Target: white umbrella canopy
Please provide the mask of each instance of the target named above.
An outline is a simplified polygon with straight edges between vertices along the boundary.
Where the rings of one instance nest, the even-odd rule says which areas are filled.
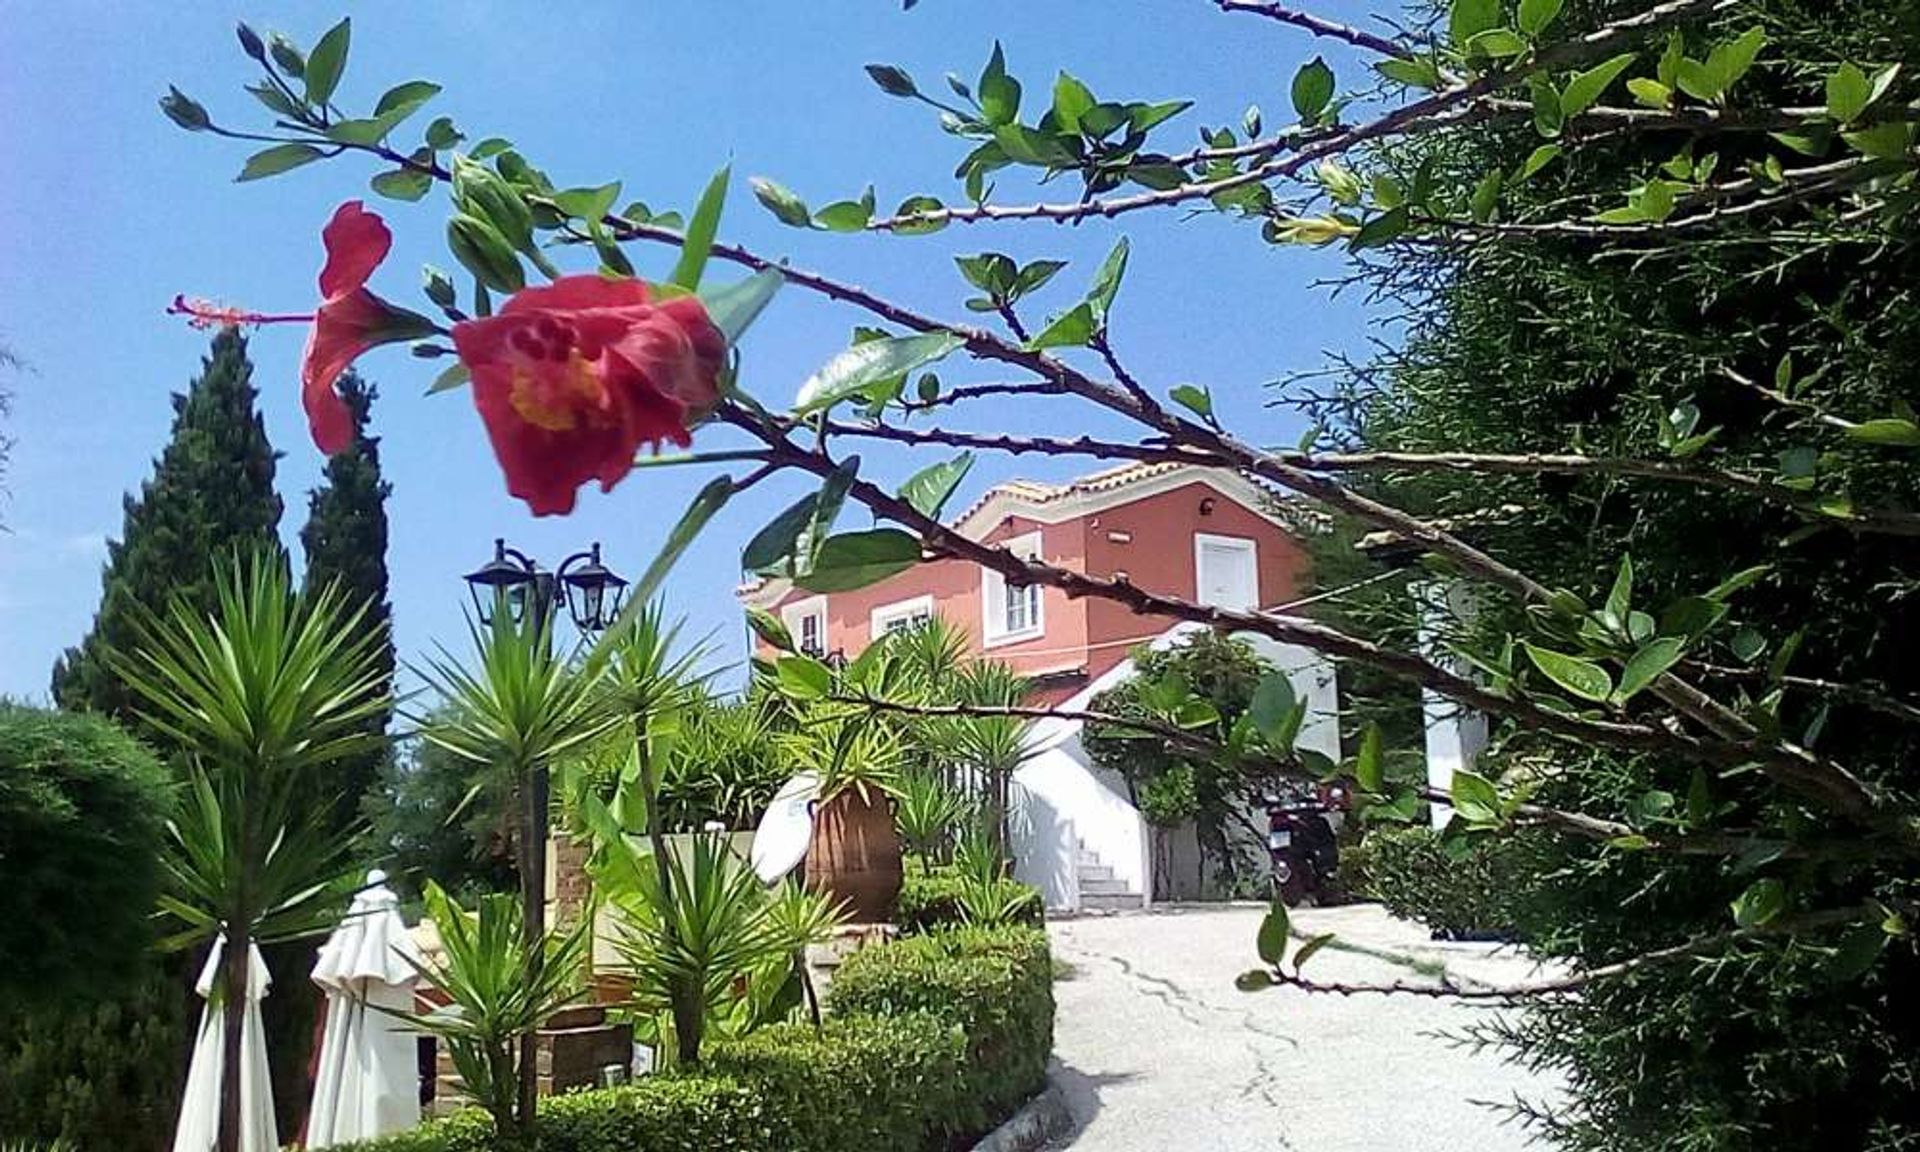
[[[403,1022],[383,1010],[412,1011],[417,972],[407,961],[423,959],[397,909],[397,896],[384,885],[385,874],[376,870],[367,874],[367,887],[356,896],[345,919],[320,950],[311,978],[326,993],[327,1007],[312,1104],[309,1112],[306,1147],[317,1148],[371,1138],[414,1127],[420,1120],[416,1036]]]
[[[218,1144],[221,1109],[220,1105],[224,1050],[223,1035],[226,1006],[211,1002],[219,983],[226,940],[224,932],[216,940],[198,978],[195,991],[209,1001],[202,1014],[173,1145],[173,1152],[211,1152]],[[250,945],[246,1002],[242,1024],[241,1152],[277,1152],[279,1145],[260,1005],[271,984],[269,973],[258,949]]]

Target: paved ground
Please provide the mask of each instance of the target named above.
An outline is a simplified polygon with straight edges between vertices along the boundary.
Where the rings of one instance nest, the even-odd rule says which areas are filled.
[[[1233,976],[1257,964],[1253,945],[1260,909],[1216,906],[1063,921],[1050,925],[1057,956],[1074,970],[1057,985],[1056,1079],[1067,1095],[1078,1131],[1057,1146],[1083,1152],[1278,1152],[1503,1152],[1528,1146],[1526,1133],[1470,1101],[1539,1097],[1553,1088],[1491,1055],[1474,1056],[1431,1035],[1484,1017],[1486,1010],[1409,996],[1325,996],[1282,987],[1251,995],[1234,990]],[[1484,945],[1434,945],[1418,927],[1394,921],[1375,906],[1297,912],[1295,926],[1308,933],[1335,931],[1342,941],[1445,961],[1453,972],[1484,981],[1507,981],[1537,974],[1531,962]],[[1306,974],[1319,980],[1348,982],[1419,978],[1403,965],[1329,946],[1311,960]]]

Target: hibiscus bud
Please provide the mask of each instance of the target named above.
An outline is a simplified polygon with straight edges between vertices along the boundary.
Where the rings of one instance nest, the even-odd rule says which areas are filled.
[[[915,97],[918,93],[917,86],[908,73],[894,65],[870,64],[865,67],[866,72],[883,91],[889,95],[899,97]]]
[[[443,309],[456,307],[457,295],[454,283],[445,272],[431,265],[423,266],[423,285],[425,293],[432,302]]]
[[[175,124],[188,131],[200,131],[211,127],[210,117],[202,106],[170,85],[168,95],[162,98],[159,103],[162,110]]]
[[[454,255],[483,285],[497,292],[510,293],[519,291],[525,284],[524,271],[517,257],[500,233],[484,220],[461,213],[450,218],[448,225],[448,244]]]
[[[302,78],[304,74],[305,60],[298,48],[285,35],[275,32],[270,36],[270,51],[274,61],[289,77]]]
[[[487,222],[513,247],[525,250],[532,245],[532,213],[521,195],[501,177],[485,166],[457,155],[453,163],[453,190],[455,205],[462,213]]]
[[[266,46],[260,36],[243,21],[236,25],[236,33],[245,54],[252,59],[263,64],[266,62]]]

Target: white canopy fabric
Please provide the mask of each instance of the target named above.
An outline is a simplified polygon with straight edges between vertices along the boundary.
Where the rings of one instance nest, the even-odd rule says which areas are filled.
[[[173,1145],[173,1152],[212,1152],[219,1140],[221,1083],[224,1058],[223,1031],[226,1007],[211,1002],[220,978],[226,940],[223,932],[216,940],[198,978],[195,991],[209,1001],[202,1014]],[[257,947],[250,946],[247,997],[242,1024],[241,1152],[277,1152],[279,1147],[260,1004],[270,988],[270,976]]]
[[[355,898],[345,919],[321,949],[311,977],[326,993],[327,1007],[306,1143],[312,1149],[377,1137],[415,1127],[420,1121],[416,1035],[404,1022],[381,1010],[411,1011],[417,974],[405,958],[423,959],[397,909],[397,897],[384,885],[385,875],[377,870],[367,875],[368,887]]]

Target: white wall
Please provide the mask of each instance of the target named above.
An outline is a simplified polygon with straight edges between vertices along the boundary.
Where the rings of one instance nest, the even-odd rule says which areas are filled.
[[[1150,847],[1146,822],[1132,804],[1090,764],[1075,731],[1037,754],[1015,773],[1013,838],[1016,877],[1039,888],[1050,910],[1077,911],[1080,905],[1077,870],[1077,849],[1080,843],[1100,858],[1131,891],[1150,896]]]

